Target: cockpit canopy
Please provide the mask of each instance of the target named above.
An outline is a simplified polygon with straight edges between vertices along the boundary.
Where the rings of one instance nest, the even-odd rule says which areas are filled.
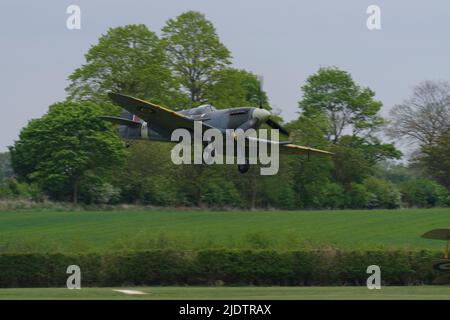
[[[181,113],[188,116],[199,115],[206,113],[215,111],[217,110],[214,106],[205,104],[206,105],[201,105],[195,108],[184,110]]]

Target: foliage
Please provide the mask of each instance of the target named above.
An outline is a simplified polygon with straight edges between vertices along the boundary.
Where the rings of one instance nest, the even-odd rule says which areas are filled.
[[[374,194],[370,193],[367,189],[366,185],[358,183],[351,183],[350,187],[347,191],[346,207],[353,208],[364,208],[371,207],[373,204],[372,200],[374,200]]]
[[[374,173],[374,167],[378,162],[390,159],[397,159],[401,157],[401,152],[397,150],[390,144],[382,144],[377,138],[365,139],[354,136],[348,136],[346,135],[341,137],[341,138],[333,148],[333,150],[336,154],[333,158],[335,165],[335,175],[336,179],[345,185],[347,185],[352,182],[360,183],[365,178]]]
[[[265,92],[260,92],[260,88],[262,85],[255,75],[247,71],[231,68],[227,68],[216,71],[212,76],[214,81],[206,87],[206,100],[217,108],[224,108],[248,106],[259,107],[261,98],[265,109],[270,109],[267,96]]]
[[[86,181],[89,176],[98,175],[104,178],[122,162],[126,155],[123,143],[116,135],[109,124],[98,120],[97,116],[101,114],[101,108],[92,103],[63,102],[50,106],[48,113],[41,118],[30,121],[28,125],[22,129],[19,139],[10,149],[13,168],[18,177],[24,181],[37,183],[51,198],[61,200],[68,199],[70,195],[75,203],[78,199],[78,192],[81,184]]]
[[[304,135],[306,144],[314,147],[325,146],[336,154],[332,158],[333,164],[327,171],[319,172],[312,174],[310,185],[303,185],[303,193],[315,195],[302,201],[314,207],[340,207],[362,205],[371,197],[374,206],[397,206],[392,203],[388,205],[387,203],[380,204],[376,198],[366,193],[361,185],[365,179],[373,175],[375,166],[378,162],[401,158],[401,153],[391,144],[383,144],[375,134],[381,127],[384,121],[378,114],[382,104],[374,99],[375,93],[368,88],[363,88],[356,84],[349,73],[334,67],[319,68],[317,73],[310,76],[303,87],[303,97],[299,104],[302,113],[297,121],[292,124],[294,128],[302,127],[309,131]]]
[[[449,189],[450,189],[450,145],[450,131],[437,138],[435,144],[422,147],[422,154],[418,160],[420,164],[424,167],[429,175],[434,178],[440,183]]]
[[[10,178],[3,180],[0,184],[0,199],[17,199],[35,201],[43,201],[46,197],[44,193],[37,184],[33,183],[18,182],[15,178]]]
[[[370,194],[370,198],[367,207],[372,208],[385,208],[392,209],[397,208],[401,206],[401,195],[397,188],[392,183],[373,177],[369,177],[364,181],[364,185]]]
[[[5,153],[0,153],[0,181],[6,178],[8,178],[12,176],[13,175],[13,171],[11,165],[10,156],[8,152],[3,152]]]
[[[420,176],[420,172],[417,172],[414,167],[408,166],[402,163],[396,163],[392,161],[380,161],[374,168],[374,176],[381,179],[389,181],[395,184],[402,183],[413,179],[418,176]]]
[[[342,135],[344,135],[347,130],[351,130],[352,135],[364,135],[371,134],[374,130],[378,129],[383,122],[382,118],[378,116],[378,112],[382,106],[381,102],[374,99],[375,93],[368,88],[362,88],[354,82],[350,74],[344,71],[334,67],[329,67],[325,68],[320,68],[317,73],[308,77],[306,83],[302,88],[304,94],[302,99],[299,104],[304,116],[318,121],[328,140],[337,143]]]
[[[387,132],[393,139],[401,139],[418,144],[420,146],[429,146],[435,143],[437,138],[444,134],[448,129],[450,125],[450,83],[443,81],[425,81],[414,87],[412,97],[406,100],[401,104],[394,106],[390,112],[390,123]]]
[[[151,31],[144,25],[128,25],[123,27],[110,28],[107,33],[101,36],[97,44],[92,46],[85,56],[86,63],[76,70],[69,76],[70,84],[67,89],[70,98],[100,102],[108,102],[106,94],[111,91],[135,96],[148,99],[157,103],[175,104],[181,97],[176,91],[177,85],[172,76],[168,66],[168,62],[161,42],[155,33]]]
[[[162,38],[164,41],[166,53],[169,59],[169,63],[183,89],[189,94],[192,106],[205,101],[205,87],[211,83],[214,72],[222,68],[230,63],[230,52],[221,42],[212,23],[206,19],[204,15],[198,12],[189,11],[180,15],[174,19],[169,19],[162,30]]]
[[[426,207],[443,206],[448,203],[448,192],[446,188],[434,181],[422,178],[423,179],[415,179],[401,184],[401,189],[403,202],[409,206],[416,207]]]
[[[248,250],[231,250],[217,249],[192,252],[179,252],[168,250],[125,252],[104,255],[94,254],[71,255],[55,254],[0,254],[1,287],[59,287],[65,284],[67,278],[66,269],[68,265],[77,264],[82,271],[83,286],[166,285],[196,284],[209,285],[220,283],[228,285],[283,285],[287,286],[310,285],[361,285],[366,282],[367,276],[366,270],[368,265],[378,264],[383,270],[382,285],[408,285],[420,283],[431,283],[439,274],[429,267],[432,259],[437,257],[437,253],[429,251],[340,251],[336,250],[294,251]]]

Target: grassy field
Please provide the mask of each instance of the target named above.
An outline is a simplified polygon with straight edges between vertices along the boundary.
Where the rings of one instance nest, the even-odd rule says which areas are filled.
[[[113,291],[116,288],[83,288],[79,290],[70,290],[63,288],[40,288],[0,289],[0,299],[106,299],[110,300],[119,299],[191,299],[195,300],[206,299],[222,299],[226,300],[235,299],[261,300],[265,299],[306,300],[315,299],[334,300],[383,299],[387,300],[396,299],[430,299],[434,300],[441,299],[450,300],[450,286],[408,286],[406,287],[383,287],[379,290],[369,290],[365,287],[144,287],[130,288],[146,293],[142,295],[130,295]]]
[[[130,249],[147,249],[160,248],[191,249],[220,247],[235,248],[256,248],[297,249],[330,246],[348,249],[399,248],[441,249],[443,245],[440,241],[421,239],[420,235],[429,229],[450,227],[450,209],[416,209],[412,210],[393,210],[291,211],[212,212],[208,211],[118,211],[88,212],[79,211],[69,212],[33,211],[0,212],[0,252],[58,251],[63,252],[79,252]]]

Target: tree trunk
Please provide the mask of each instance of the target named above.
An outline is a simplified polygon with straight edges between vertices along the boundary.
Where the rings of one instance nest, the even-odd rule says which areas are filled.
[[[76,179],[73,185],[73,196],[72,200],[74,204],[77,204],[78,202],[78,193],[79,183],[78,179]]]
[[[249,173],[251,174],[251,210],[254,210],[256,206],[257,190],[257,180],[254,173],[253,172]]]

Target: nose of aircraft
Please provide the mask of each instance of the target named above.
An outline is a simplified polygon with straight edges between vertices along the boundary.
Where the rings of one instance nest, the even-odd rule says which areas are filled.
[[[271,114],[268,110],[263,109],[259,108],[255,108],[252,115],[253,117],[258,119],[261,123],[263,123],[268,120]]]

